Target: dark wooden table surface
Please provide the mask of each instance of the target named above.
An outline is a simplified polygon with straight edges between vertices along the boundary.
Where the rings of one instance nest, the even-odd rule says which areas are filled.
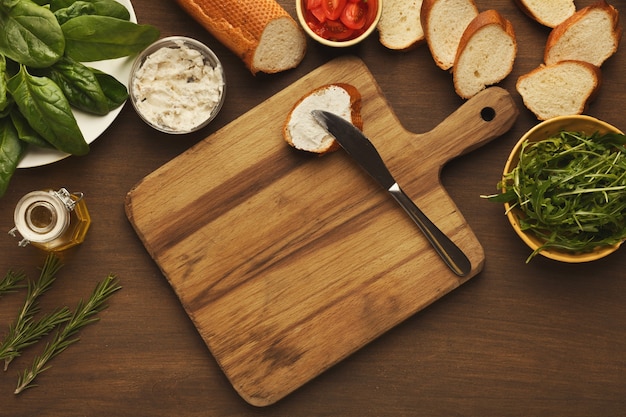
[[[392,52],[379,45],[376,34],[358,47],[335,51],[310,42],[307,56],[297,69],[281,74],[252,76],[237,59],[171,1],[132,0],[139,22],[159,26],[163,36],[187,35],[207,43],[223,61],[228,79],[228,96],[223,110],[213,123],[198,133],[177,137],[158,133],[143,124],[128,103],[106,132],[93,144],[89,156],[69,158],[48,166],[19,170],[0,204],[0,230],[8,231],[13,225],[13,208],[20,197],[35,189],[64,187],[85,192],[93,223],[85,243],[64,255],[65,265],[54,286],[42,299],[42,309],[74,304],[90,294],[96,282],[115,272],[124,288],[113,296],[98,323],[82,330],[79,341],[51,362],[51,367],[36,380],[39,386],[14,397],[17,372],[21,372],[42,349],[41,343],[28,349],[0,376],[0,415],[8,416],[464,416],[616,416],[626,414],[626,261],[623,250],[591,264],[565,265],[539,257],[527,265],[524,261],[529,252],[508,225],[501,206],[481,200],[479,195],[493,192],[510,148],[537,120],[524,107],[514,87],[517,77],[539,65],[548,30],[531,21],[509,0],[475,0],[481,10],[495,8],[513,22],[520,47],[513,72],[501,85],[513,95],[521,111],[517,122],[506,135],[448,164],[442,174],[442,181],[483,245],[487,259],[482,273],[271,407],[251,407],[238,396],[220,370],[161,272],[143,247],[124,214],[124,196],[143,177],[323,63],[341,54],[359,55],[369,67],[405,128],[416,133],[429,131],[464,102],[454,93],[451,76],[435,66],[425,45],[408,52]],[[603,66],[604,85],[588,113],[626,130],[625,46]],[[20,248],[7,234],[0,239],[0,274],[10,268],[22,270],[35,279],[45,254],[32,247]],[[0,297],[0,337],[4,336],[23,299],[24,291]],[[295,16],[293,1],[280,1]],[[578,8],[592,2],[577,0]]]

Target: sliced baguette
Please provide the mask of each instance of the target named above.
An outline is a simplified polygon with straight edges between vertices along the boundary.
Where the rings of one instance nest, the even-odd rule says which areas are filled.
[[[353,123],[357,128],[362,129],[361,106],[361,96],[358,90],[353,85],[342,83],[324,85],[309,92],[298,100],[289,113],[283,127],[283,137],[287,143],[297,149],[319,154],[324,154],[338,149],[340,146],[332,136],[318,124],[311,114],[312,110],[325,110],[336,114]]]
[[[547,27],[554,28],[571,16],[576,12],[576,8],[574,0],[515,0],[515,2],[521,11],[537,22]]]
[[[379,32],[379,40],[382,45],[390,49],[397,50],[408,50],[418,45],[424,41],[424,32],[421,25],[420,16],[422,4],[422,0],[385,0],[381,16],[377,28]]]
[[[453,67],[453,79],[455,91],[461,98],[470,98],[490,85],[498,83],[511,73],[517,53],[517,45],[515,33],[511,23],[495,10],[488,10],[478,14],[469,24],[463,34],[460,41]]]
[[[550,65],[543,65],[519,77],[515,88],[520,94],[526,107],[534,113],[539,120],[545,120],[557,116],[581,114],[593,99],[601,84],[601,72],[599,67],[583,61],[570,61],[566,60]]]
[[[622,34],[618,11],[605,1],[601,0],[595,4],[584,8],[580,10],[553,29],[548,37],[544,54],[544,62],[549,65],[564,60],[576,60],[585,61],[597,66],[601,66],[603,62],[615,53],[618,47]]]
[[[243,0],[231,2],[219,0],[177,0],[178,4],[217,39],[234,53],[241,58],[249,70],[254,74],[258,72],[275,73],[287,70],[296,67],[304,57],[306,50],[306,38],[302,29],[288,13],[274,0]]]
[[[461,37],[468,25],[478,14],[477,6],[473,0],[423,0],[420,19],[426,41],[436,65],[445,70],[450,69],[453,65]]]

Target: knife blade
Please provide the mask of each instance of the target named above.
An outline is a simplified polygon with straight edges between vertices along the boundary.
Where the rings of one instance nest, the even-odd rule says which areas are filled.
[[[461,249],[434,224],[402,190],[386,166],[382,158],[373,144],[362,132],[351,123],[343,118],[333,113],[321,110],[313,110],[311,113],[314,118],[328,133],[332,135],[346,152],[359,163],[362,168],[388,192],[413,220],[437,253],[448,267],[457,275],[463,277],[471,271],[471,263]]]

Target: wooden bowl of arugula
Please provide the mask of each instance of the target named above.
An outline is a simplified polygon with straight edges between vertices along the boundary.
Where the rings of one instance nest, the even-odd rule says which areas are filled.
[[[526,262],[538,254],[553,260],[570,263],[588,262],[602,258],[616,251],[626,238],[626,136],[614,126],[589,116],[576,115],[553,118],[540,123],[528,131],[519,141],[511,152],[505,166],[502,181],[498,184],[503,193],[488,197],[496,201],[504,202],[505,212],[516,233],[533,250]]]

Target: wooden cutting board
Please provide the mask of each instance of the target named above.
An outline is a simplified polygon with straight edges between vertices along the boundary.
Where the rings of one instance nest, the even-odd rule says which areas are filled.
[[[249,403],[258,406],[270,405],[475,275],[483,268],[484,254],[481,245],[440,182],[440,170],[446,162],[485,143],[509,130],[518,114],[511,96],[501,88],[490,88],[469,101],[429,133],[415,134],[404,129],[393,113],[370,72],[359,58],[341,57],[322,66],[253,109],[143,179],[127,194],[126,214],[144,244],[172,286],[210,350],[238,393]],[[355,85],[362,95],[364,131],[380,152],[399,184],[426,214],[466,252],[472,264],[472,272],[462,280],[449,271],[402,209],[341,150],[320,158],[291,148],[282,140],[282,125],[294,102],[314,88],[334,81]]]

